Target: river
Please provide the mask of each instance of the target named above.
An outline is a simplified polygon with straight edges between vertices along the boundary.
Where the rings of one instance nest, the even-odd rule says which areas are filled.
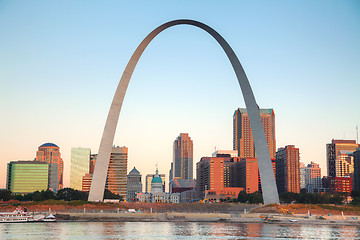
[[[176,239],[277,239],[360,239],[360,228],[356,226],[305,225],[295,224],[273,224],[251,223],[229,223],[177,222],[59,222],[55,223],[0,223],[0,240],[13,239],[17,239],[21,240],[26,239],[44,239],[48,240],[67,239],[71,240],[80,239],[90,240],[95,239],[167,239],[175,240]]]

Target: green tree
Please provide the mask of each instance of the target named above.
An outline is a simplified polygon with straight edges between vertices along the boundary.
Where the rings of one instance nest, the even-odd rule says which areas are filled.
[[[66,188],[59,190],[56,194],[56,199],[60,200],[69,201],[78,200],[87,201],[88,195],[88,193],[87,192],[83,192],[78,190],[75,190],[71,188]]]
[[[106,189],[105,188],[104,195],[104,199],[119,199],[121,201],[123,200],[122,196],[121,196],[118,194],[112,193],[110,190]]]
[[[247,193],[245,192],[247,191],[241,191],[240,193],[239,191],[238,198],[238,202],[243,203],[247,203],[249,199],[249,197]]]
[[[12,199],[13,198],[12,193],[10,190],[0,190],[0,200],[4,201],[8,201]]]

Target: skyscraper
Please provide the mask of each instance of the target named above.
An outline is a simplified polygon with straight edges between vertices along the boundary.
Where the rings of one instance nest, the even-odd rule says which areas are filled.
[[[134,167],[129,173],[127,176],[127,195],[126,200],[129,201],[135,201],[137,193],[141,193],[142,191],[142,186],[141,177],[142,177],[139,171]]]
[[[31,193],[35,191],[40,191],[48,189],[49,179],[49,164],[44,162],[28,161],[13,161],[7,164],[7,189],[14,193],[18,194],[22,194]]]
[[[63,188],[63,173],[64,165],[63,161],[61,157],[60,148],[56,145],[52,143],[45,143],[39,147],[37,152],[36,155],[36,161],[40,162],[44,162],[49,164],[49,189],[50,189],[56,192],[57,191]]]
[[[110,190],[113,193],[118,194],[123,197],[124,200],[126,198],[127,176],[127,168],[128,152],[128,148],[126,147],[116,147],[114,146],[111,153],[106,183],[106,189]]]
[[[90,167],[90,160],[91,150],[88,148],[72,148],[71,151],[71,159],[70,180],[70,187],[77,190],[82,190],[82,179],[84,175],[89,173]]]
[[[193,179],[193,142],[189,136],[188,133],[181,133],[174,142],[173,146],[174,151],[173,156],[173,175],[172,173],[173,178],[189,179]]]
[[[339,168],[347,164],[344,161],[346,157],[343,156],[346,154],[348,155],[353,153],[359,146],[359,144],[357,144],[355,140],[336,140],[332,139],[332,142],[326,145],[327,155],[327,166],[328,176],[333,177],[341,177],[340,175],[343,171]]]
[[[233,116],[233,150],[237,150],[239,158],[256,158],[253,138],[248,115],[246,108],[238,108],[235,112]],[[275,159],[276,148],[275,131],[275,115],[273,109],[260,109],[260,116],[263,122],[264,130],[268,145],[271,159]]]
[[[285,192],[289,192],[300,193],[300,168],[299,149],[292,145],[288,145],[284,148],[279,148],[276,154],[276,181],[279,193]]]
[[[302,163],[300,163],[300,189],[304,189],[304,188],[310,193],[314,193],[314,190],[318,189],[322,187],[321,169],[318,163],[312,162],[306,166]]]
[[[355,190],[360,190],[360,147],[356,149],[357,150],[353,153],[354,161],[354,171],[353,188]]]

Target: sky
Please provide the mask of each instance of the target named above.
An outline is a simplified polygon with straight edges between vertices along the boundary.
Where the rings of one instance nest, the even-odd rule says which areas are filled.
[[[97,154],[108,111],[119,80],[126,65],[137,46],[154,28],[168,21],[187,18],[203,22],[218,31],[228,42],[238,57],[248,77],[258,104],[261,108],[273,108],[275,112],[277,148],[292,144],[299,148],[301,162],[308,163],[315,161],[322,169],[322,175],[326,175],[326,143],[330,143],[332,139],[357,139],[356,126],[360,126],[360,1],[327,0],[311,1],[179,1],[20,1],[0,0],[0,188],[5,188],[7,162],[19,160],[33,160],[40,145],[49,141],[59,146],[65,166],[64,185],[70,186],[71,147],[85,147]],[[128,172],[135,166],[143,175],[154,173],[156,163],[160,173],[168,174],[173,156],[173,142],[180,133],[189,133],[194,145],[194,168],[202,156],[211,156],[215,149],[232,150],[232,118],[235,110],[245,105],[235,74],[227,57],[215,40],[203,30],[190,26],[175,26],[159,34],[149,45],[141,57],[130,82],[122,108],[113,145],[129,147]]]

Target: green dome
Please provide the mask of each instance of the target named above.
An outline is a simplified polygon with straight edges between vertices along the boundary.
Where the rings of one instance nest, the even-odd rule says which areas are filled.
[[[152,183],[162,183],[162,180],[158,173],[158,170],[156,170],[156,173],[151,182]]]

